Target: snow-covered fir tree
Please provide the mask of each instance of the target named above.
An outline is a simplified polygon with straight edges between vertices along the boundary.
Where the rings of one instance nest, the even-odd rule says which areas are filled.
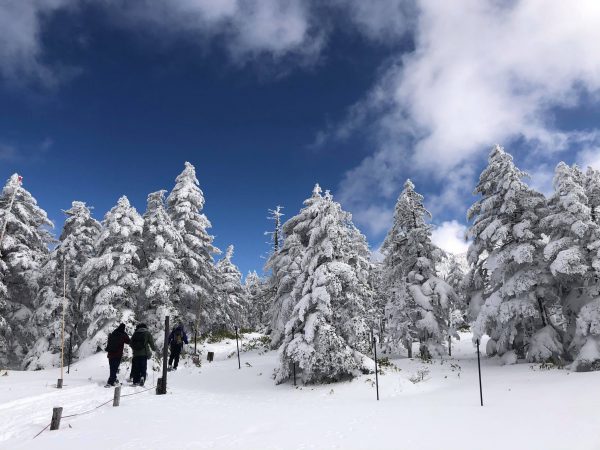
[[[438,271],[438,276],[452,287],[456,295],[450,299],[449,312],[449,320],[448,324],[449,330],[449,339],[448,343],[449,349],[449,355],[451,356],[452,337],[459,338],[458,329],[467,325],[467,303],[465,294],[463,290],[463,282],[467,268],[466,255],[458,255],[446,253],[441,262],[437,267]]]
[[[39,207],[32,195],[22,186],[20,177],[15,173],[5,185],[0,196],[0,233],[4,232],[0,245],[0,328],[0,344],[0,364],[4,366],[18,366],[32,343],[32,334],[27,330],[32,313],[33,302],[39,290],[38,273],[49,253],[48,245],[54,241],[48,229],[53,226],[45,211]]]
[[[218,262],[216,266],[217,272],[219,304],[219,309],[216,311],[218,315],[214,318],[215,324],[224,329],[234,326],[239,328],[248,326],[247,314],[248,316],[248,309],[246,293],[242,287],[241,282],[242,277],[238,268],[233,264],[232,259],[234,251],[234,246],[230,245],[227,249],[224,256]]]
[[[23,362],[23,367],[40,368],[60,365],[59,356],[61,349],[62,322],[61,317],[64,302],[66,304],[65,315],[65,339],[70,339],[70,344],[76,348],[86,335],[82,325],[84,312],[81,292],[77,289],[76,282],[83,266],[95,253],[94,245],[101,231],[101,224],[91,216],[90,210],[84,202],[74,201],[70,209],[63,211],[67,217],[57,246],[51,253],[49,258],[40,271],[40,284],[43,285],[35,300],[35,309],[30,322],[29,331],[36,340]]]
[[[164,335],[163,331],[165,316],[169,315],[171,323],[176,324],[182,319],[179,309],[181,302],[178,288],[182,283],[189,284],[188,276],[183,270],[179,254],[182,238],[165,209],[165,191],[161,190],[148,195],[146,212],[143,217],[144,222],[142,234],[143,250],[142,295],[138,304],[138,317],[146,323],[155,336],[155,340],[158,346],[162,346]]]
[[[471,267],[465,286],[471,303],[471,311],[478,313],[473,328],[475,340],[487,333],[491,337],[487,347],[488,354],[503,354],[513,350],[519,358],[527,356],[530,360],[540,360],[538,343],[555,330],[551,327],[544,329],[547,324],[546,305],[553,301],[552,282],[542,257],[543,246],[539,223],[545,212],[545,198],[522,181],[528,175],[516,167],[511,156],[498,145],[492,149],[487,166],[482,173],[474,193],[481,196],[468,211],[467,218],[473,222],[469,230],[469,235],[472,240],[468,253],[468,261]],[[562,352],[560,348],[553,346],[550,353],[558,355]]]
[[[373,290],[373,296],[369,320],[374,330],[379,330],[379,336],[383,339],[385,335],[385,331],[387,327],[385,310],[388,300],[388,286],[385,277],[385,267],[382,261],[372,261],[372,265],[370,271],[370,284]]]
[[[223,324],[218,322],[223,315],[218,299],[216,272],[214,264],[213,255],[221,252],[213,244],[213,236],[209,235],[207,231],[211,226],[210,222],[202,212],[205,202],[204,196],[199,184],[194,166],[186,161],[184,171],[177,177],[175,186],[167,199],[167,210],[175,226],[182,238],[182,244],[179,250],[178,255],[182,262],[183,271],[187,276],[185,280],[181,280],[176,288],[179,293],[182,306],[181,311],[185,322],[195,322],[198,329],[205,331]]]
[[[79,349],[79,356],[85,356],[103,350],[106,344],[108,334],[121,322],[126,324],[129,332],[132,333],[135,320],[135,312],[141,289],[140,271],[142,264],[142,233],[144,222],[142,218],[124,195],[118,201],[117,205],[106,214],[102,223],[103,228],[96,245],[96,256],[88,261],[82,268],[78,281],[78,286],[83,296],[83,301],[87,303],[87,312],[84,318],[87,328],[87,336]]]
[[[250,328],[263,332],[267,330],[271,321],[270,313],[272,296],[270,295],[271,287],[269,281],[262,278],[258,275],[256,271],[251,271],[246,275],[243,287],[244,288],[248,306],[248,319]]]
[[[301,277],[302,272],[301,265],[304,252],[304,248],[298,235],[293,234],[286,236],[282,247],[277,253],[272,254],[266,265],[266,269],[271,271],[271,276],[269,282],[271,287],[272,297],[270,313],[271,322],[270,326],[271,332],[271,344],[272,348],[278,348],[282,342],[285,332],[285,327],[299,298],[300,286],[296,287],[296,284],[302,282]]]
[[[293,217],[284,224],[283,229],[288,238],[294,236],[304,248],[299,274],[291,294],[299,298],[285,327],[285,336],[279,351],[280,365],[276,373],[276,382],[282,382],[290,376],[291,364],[296,364],[305,383],[313,383],[339,380],[373,368],[372,362],[365,354],[370,352],[370,331],[367,319],[373,295],[369,282],[370,256],[365,239],[352,223],[350,214],[344,211],[328,192],[322,196],[320,187],[316,185],[310,198],[305,201],[305,206],[298,215]]]
[[[431,230],[426,220],[432,216],[423,206],[423,196],[416,192],[413,182],[407,180],[396,204],[393,224],[381,248],[384,254],[385,276],[390,299],[386,308],[387,329],[388,337],[393,343],[405,345],[411,355],[412,342],[416,338],[420,343],[420,354],[424,359],[445,354],[443,346],[448,336],[448,327],[450,306],[455,297],[454,289],[436,275],[436,263],[440,260],[442,253],[431,241]]]
[[[584,183],[585,192],[587,199],[587,204],[590,209],[591,218],[593,222],[600,225],[600,171],[589,166],[585,174]]]
[[[548,202],[548,215],[541,221],[542,229],[549,239],[544,249],[544,255],[555,281],[556,294],[561,300],[561,313],[563,321],[563,329],[562,340],[571,355],[579,360],[600,359],[600,316],[598,274],[600,267],[598,253],[600,247],[598,223],[594,220],[596,186],[595,173],[589,170],[587,179],[577,166],[570,167],[562,162],[556,167],[554,182],[555,192]],[[597,358],[590,358],[594,353]],[[582,350],[585,356],[579,355]]]
[[[269,209],[269,214],[268,219],[273,221],[273,230],[265,232],[265,234],[271,236],[272,253],[277,253],[281,247],[283,241],[282,222],[282,218],[284,215],[282,211],[282,207],[278,205],[274,210]]]

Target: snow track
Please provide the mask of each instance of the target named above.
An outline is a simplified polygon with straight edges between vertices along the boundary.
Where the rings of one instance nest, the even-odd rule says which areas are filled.
[[[70,378],[65,376],[66,386],[61,392],[52,386],[58,371],[14,372],[0,379],[0,450],[30,449],[201,449],[449,449],[472,450],[489,449],[600,449],[600,396],[596,395],[600,373],[572,373],[566,370],[543,370],[528,363],[501,367],[498,359],[482,358],[484,407],[480,407],[475,353],[468,336],[454,346],[455,357],[443,362],[425,363],[404,358],[392,360],[397,368],[385,368],[380,380],[381,402],[376,402],[373,375],[366,375],[349,382],[317,386],[274,385],[272,375],[277,359],[277,353],[242,353],[242,370],[237,370],[237,358],[226,358],[236,342],[210,346],[216,353],[217,361],[199,368],[184,366],[169,375],[169,394],[157,397],[153,391],[123,398],[120,407],[114,408],[109,404],[89,414],[64,420],[59,431],[46,431],[37,438],[32,437],[48,424],[53,406],[63,406],[65,415],[87,410],[111,398],[112,390],[97,386],[107,373],[106,358],[99,354],[77,364]],[[424,372],[423,381],[410,382],[420,371]],[[124,386],[123,395],[140,389]]]

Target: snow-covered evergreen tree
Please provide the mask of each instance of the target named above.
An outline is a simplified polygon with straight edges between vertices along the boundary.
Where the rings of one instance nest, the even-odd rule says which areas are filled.
[[[224,257],[219,260],[216,266],[218,281],[219,309],[216,311],[217,315],[214,319],[215,323],[221,328],[232,328],[233,325],[239,328],[248,326],[248,307],[246,293],[243,289],[241,283],[241,274],[238,268],[233,264],[232,260],[234,248],[231,244],[227,249]]]
[[[458,330],[459,328],[467,325],[467,304],[466,297],[463,290],[463,282],[467,266],[466,259],[466,255],[458,255],[447,253],[443,258],[442,262],[438,266],[438,276],[450,285],[454,291],[456,295],[451,299],[449,307],[449,321],[448,325],[449,329],[449,354],[451,357],[451,337],[459,339]]]
[[[199,186],[194,166],[186,161],[184,170],[176,179],[176,184],[172,191],[167,198],[168,212],[175,226],[182,238],[182,243],[178,253],[183,265],[183,270],[187,276],[185,280],[181,280],[176,289],[181,299],[183,319],[186,323],[190,321],[195,321],[199,330],[207,330],[217,326],[220,319],[220,307],[216,287],[217,283],[213,255],[220,252],[213,244],[213,236],[209,235],[207,231],[211,226],[210,222],[202,212],[205,202],[203,193]]]
[[[312,197],[305,201],[305,206],[298,215],[293,217],[284,224],[283,228],[288,240],[293,235],[304,248],[300,269],[291,296],[299,298],[285,327],[284,341],[279,350],[280,364],[276,374],[276,381],[281,382],[289,377],[291,363],[297,364],[305,383],[333,381],[353,376],[360,371],[372,369],[372,362],[364,355],[370,351],[370,332],[367,318],[373,295],[369,282],[369,251],[365,239],[352,223],[350,214],[342,210],[329,193],[322,195],[320,187],[316,184]]]
[[[282,224],[282,218],[284,215],[282,212],[282,207],[278,205],[274,210],[269,209],[269,214],[268,219],[273,221],[274,224],[273,231],[264,232],[271,237],[272,251],[273,254],[278,252],[281,247],[283,241]]]
[[[31,194],[22,186],[20,177],[15,173],[4,187],[0,196],[0,227],[4,227],[4,234],[0,246],[0,317],[0,344],[0,364],[8,366],[17,366],[28,351],[32,340],[27,328],[32,312],[33,302],[39,290],[38,279],[38,272],[49,254],[48,245],[54,241],[48,229],[52,224],[44,210],[40,208]],[[9,210],[13,197],[14,202]]]
[[[271,271],[271,275],[269,283],[271,287],[272,299],[270,312],[271,322],[271,344],[272,348],[278,348],[282,342],[285,332],[285,327],[299,298],[300,287],[296,288],[296,283],[302,283],[301,276],[302,271],[301,266],[302,259],[304,252],[304,248],[297,234],[291,235],[286,235],[282,248],[276,253],[272,254],[266,265],[266,269]]]
[[[85,356],[104,349],[108,334],[121,322],[126,324],[129,332],[132,332],[135,319],[135,312],[140,292],[140,271],[141,267],[143,219],[125,196],[118,200],[118,204],[106,214],[102,224],[103,228],[96,244],[97,255],[84,265],[78,278],[78,287],[81,291],[89,312],[84,317],[87,327],[87,336],[79,349],[79,356]]]
[[[271,286],[268,280],[261,278],[256,271],[251,271],[246,276],[243,287],[244,288],[248,306],[248,313],[249,327],[255,330],[263,332],[269,327],[271,320],[270,311],[272,298],[270,294]]]
[[[600,225],[600,171],[589,166],[585,175],[584,183],[585,193],[587,198],[588,206],[590,209],[591,218],[594,223]]]
[[[599,228],[594,216],[597,205],[595,173],[589,170],[587,179],[577,166],[570,167],[562,162],[556,167],[554,182],[555,192],[548,202],[549,213],[542,221],[542,229],[549,239],[544,249],[544,256],[554,277],[556,294],[561,300],[561,312],[565,322],[562,339],[571,356],[576,358],[585,345],[586,359],[596,349],[597,358],[600,359],[600,334],[596,323],[600,321],[599,308],[595,304],[599,295],[598,274],[600,267],[598,253],[600,247],[599,236]],[[586,191],[591,194],[588,198]]]
[[[101,224],[92,217],[90,210],[84,202],[74,201],[70,209],[63,211],[67,217],[57,246],[51,253],[49,258],[40,271],[40,283],[43,287],[36,296],[34,312],[30,322],[29,329],[36,341],[23,362],[23,366],[29,368],[41,368],[60,365],[59,357],[61,346],[63,294],[66,298],[65,323],[65,339],[72,339],[72,345],[76,347],[85,336],[85,331],[81,325],[83,321],[82,294],[76,287],[76,281],[83,266],[95,253],[94,244],[101,231]]]
[[[381,248],[384,254],[385,275],[390,299],[386,308],[387,328],[388,336],[392,343],[402,344],[408,349],[410,357],[413,339],[419,339],[421,356],[425,358],[444,354],[443,346],[447,338],[450,305],[455,297],[454,289],[436,275],[436,263],[440,260],[442,253],[431,241],[431,230],[426,220],[432,216],[423,206],[423,196],[416,192],[413,182],[407,180],[396,204],[393,224]]]
[[[497,353],[501,355],[509,351],[515,351],[517,356],[525,357],[528,349],[532,350],[528,356],[531,361],[539,359],[535,347],[537,332],[552,334],[553,330],[540,331],[547,325],[545,303],[552,301],[552,282],[541,255],[543,246],[539,223],[545,212],[545,198],[522,181],[528,175],[516,167],[511,156],[498,145],[491,150],[488,165],[482,173],[474,193],[482,196],[468,211],[467,218],[473,222],[468,233],[472,241],[468,253],[468,261],[472,269],[467,277],[466,290],[471,302],[472,311],[478,312],[473,328],[475,340],[487,333],[491,337],[487,349],[489,354]],[[553,353],[560,354],[562,349],[552,348]]]
[[[165,316],[170,316],[171,323],[175,324],[182,320],[179,308],[181,301],[177,288],[183,283],[189,284],[188,276],[183,270],[179,254],[182,238],[165,209],[164,198],[166,191],[161,190],[148,195],[146,212],[143,217],[144,221],[142,234],[143,248],[143,273],[142,286],[143,294],[138,305],[138,317],[146,323],[155,337],[156,344],[161,348],[164,338],[164,324]]]

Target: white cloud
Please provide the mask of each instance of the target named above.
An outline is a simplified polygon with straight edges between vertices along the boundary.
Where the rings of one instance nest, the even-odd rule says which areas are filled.
[[[410,22],[413,0],[385,0],[369,3],[358,0],[334,0],[328,3],[312,0],[102,0],[6,0],[0,2],[0,28],[2,35],[0,42],[0,76],[11,82],[32,82],[49,87],[55,86],[72,74],[72,70],[44,61],[43,23],[57,11],[68,8],[73,12],[89,4],[103,8],[112,22],[143,36],[149,48],[181,39],[196,43],[199,48],[206,48],[217,41],[224,47],[233,62],[241,65],[256,61],[256,67],[262,69],[270,63],[279,64],[279,69],[284,72],[298,66],[314,64],[320,57],[332,28],[348,26],[353,31],[380,42],[404,35]]]
[[[0,161],[7,161],[11,162],[16,160],[18,157],[17,151],[15,147],[11,145],[0,142]]]
[[[442,223],[433,229],[432,234],[432,242],[443,250],[450,253],[457,254],[463,254],[467,252],[469,243],[465,239],[467,228],[466,226],[454,220]]]
[[[585,169],[589,166],[595,169],[600,170],[600,145],[593,148],[587,148],[582,151],[578,154],[578,158],[577,162],[581,167]]]
[[[74,0],[7,0],[0,3],[0,77],[12,85],[27,80],[33,81],[47,87],[55,87],[63,79],[71,75],[73,71],[60,66],[48,67],[43,61],[43,46],[41,42],[41,20],[60,9],[77,4]]]
[[[435,0],[419,0],[414,52],[400,56],[392,62],[368,95],[351,109],[347,120],[336,129],[329,132],[329,138],[344,138],[353,132],[363,134],[366,129],[373,129],[373,142],[378,150],[349,172],[340,186],[339,198],[352,198],[353,205],[373,205],[373,201],[381,201],[373,193],[398,191],[407,176],[424,179],[432,177],[443,185],[442,192],[433,199],[434,211],[458,200],[467,201],[476,180],[473,171],[456,176],[467,160],[470,166],[481,160],[495,142],[507,145],[518,139],[529,144],[533,159],[550,153],[598,146],[600,136],[596,130],[568,132],[555,128],[552,113],[555,107],[574,108],[587,98],[597,97],[600,87],[600,58],[596,57],[600,40],[600,1],[582,0],[574,3],[561,0],[525,0],[508,2],[473,0],[442,2]],[[546,189],[548,177],[545,173],[535,181]],[[318,142],[326,142],[328,138],[321,133]],[[361,192],[358,186],[369,187]]]

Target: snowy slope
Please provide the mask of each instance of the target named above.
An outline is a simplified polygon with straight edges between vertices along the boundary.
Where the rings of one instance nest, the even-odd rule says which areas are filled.
[[[102,387],[108,373],[105,355],[96,355],[76,364],[65,378],[65,387],[61,392],[52,386],[58,375],[57,369],[37,372],[12,372],[0,378],[0,449],[195,449],[216,448],[239,449],[442,449],[600,449],[600,396],[598,392],[600,373],[572,373],[566,370],[543,370],[528,363],[501,367],[498,359],[482,358],[485,407],[480,407],[475,354],[468,335],[463,335],[463,340],[454,347],[455,359],[428,364],[404,358],[394,361],[399,370],[386,369],[380,380],[381,401],[375,401],[374,376],[364,376],[349,382],[313,387],[274,386],[271,376],[276,364],[276,352],[247,352],[242,354],[242,370],[238,370],[236,357],[227,358],[235,349],[235,341],[206,346],[217,353],[217,360],[211,364],[204,362],[202,368],[184,367],[170,377],[168,396],[157,396],[151,391],[123,398],[120,407],[104,406],[89,414],[64,420],[59,431],[47,431],[32,439],[50,420],[52,406],[63,406],[65,415],[87,410],[112,398],[112,390]],[[421,369],[430,370],[424,381],[415,384],[409,380]],[[140,388],[123,387],[124,395]]]

